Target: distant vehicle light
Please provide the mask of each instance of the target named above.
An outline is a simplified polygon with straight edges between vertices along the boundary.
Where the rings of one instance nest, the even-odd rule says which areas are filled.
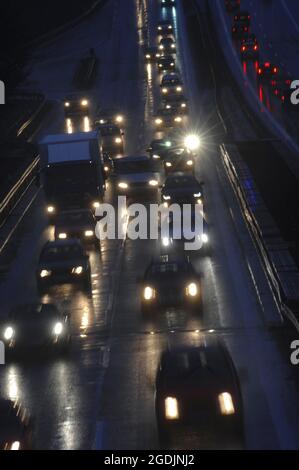
[[[45,278],[51,276],[51,271],[49,270],[44,269],[40,271],[40,276],[41,278]]]
[[[65,102],[65,107],[70,107],[70,102]]]
[[[86,230],[84,233],[85,237],[89,238],[92,237],[93,237],[94,233],[92,230]]]
[[[100,202],[96,201],[93,203],[93,206],[95,209],[100,207]]]
[[[122,123],[124,121],[124,117],[121,115],[117,115],[116,118],[116,122],[118,123]]]
[[[21,445],[20,441],[16,441],[12,442],[12,443],[10,447],[10,450],[14,450],[15,451],[20,450],[21,446]]]
[[[176,87],[176,91],[179,92],[183,91],[182,90],[182,88],[183,87],[180,86]]]
[[[153,159],[160,159],[160,156],[156,154],[154,154],[153,157]]]
[[[85,107],[88,105],[88,100],[85,99],[81,101],[81,105]]]
[[[151,55],[150,54],[146,54],[146,58],[149,59],[151,58]]]
[[[176,117],[175,117],[174,121],[178,123],[181,123],[182,121],[182,117],[178,116]]]
[[[104,171],[107,172],[109,171],[109,167],[108,166],[104,166]]]
[[[202,236],[202,240],[203,244],[207,244],[209,240],[209,238],[207,234],[203,234]]]
[[[161,125],[163,122],[163,120],[161,118],[157,118],[156,120],[155,118],[155,122],[157,125]]]
[[[9,326],[5,329],[4,334],[4,338],[8,341],[12,339],[14,335],[14,329],[10,326]]]
[[[115,143],[120,144],[122,143],[122,139],[120,137],[116,137],[115,139]]]
[[[193,166],[194,163],[193,160],[188,160],[187,162],[187,166]]]
[[[73,267],[72,272],[73,274],[80,275],[83,273],[83,268],[82,266],[78,266],[74,268]]]
[[[68,239],[67,238],[67,234],[65,233],[59,233],[58,238],[62,240]]]
[[[187,286],[186,291],[188,296],[192,297],[196,297],[198,294],[198,287],[196,283],[191,283]]]
[[[185,143],[186,148],[190,150],[191,151],[197,150],[200,146],[200,140],[198,136],[194,134],[189,134],[191,135],[186,136],[184,143]]]
[[[147,301],[152,300],[155,296],[155,290],[149,286],[146,286],[144,290],[143,296],[145,301],[146,299]]]
[[[158,186],[158,181],[156,180],[150,180],[149,183],[149,185],[154,187]]]
[[[167,195],[163,195],[163,199],[166,200],[164,201],[171,200],[171,196]]]
[[[196,193],[194,194],[194,198],[200,198],[202,196],[201,192]]]
[[[165,163],[166,167],[172,167],[172,163],[171,162],[167,162]]]
[[[47,211],[49,214],[53,214],[55,211],[55,207],[53,206],[49,206],[47,207]]]
[[[170,245],[170,241],[169,238],[165,237],[163,237],[162,240],[162,244],[164,247],[168,247]]]
[[[123,189],[127,189],[128,188],[128,184],[124,182],[120,182],[118,185],[119,188]]]

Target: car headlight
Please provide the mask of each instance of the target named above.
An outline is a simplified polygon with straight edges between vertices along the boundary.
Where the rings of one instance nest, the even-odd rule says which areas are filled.
[[[193,194],[194,198],[201,198],[202,195],[201,192],[197,192],[199,193],[195,193]]]
[[[47,211],[49,214],[53,214],[55,211],[55,207],[53,206],[47,206]]]
[[[184,142],[187,149],[193,151],[193,150],[197,150],[200,146],[200,140],[198,136],[194,134],[186,136],[186,137]]]
[[[160,26],[158,26],[158,30],[161,31],[162,29],[162,27]]]
[[[128,184],[124,182],[120,182],[118,185],[119,188],[123,189],[127,189],[128,188]]]
[[[172,26],[170,24],[168,27],[169,30],[172,30]]]
[[[153,159],[160,159],[160,156],[156,154],[153,154]]]
[[[162,92],[163,94],[167,94],[168,93],[168,89],[166,88],[162,88]]]
[[[166,109],[171,109],[171,105],[167,104],[166,107]]]
[[[120,137],[116,137],[115,139],[115,143],[120,144],[122,143],[122,139]]]
[[[164,48],[163,44],[162,46],[161,44],[159,47],[160,50],[163,50]]]
[[[124,119],[125,118],[121,115],[117,115],[116,118],[116,122],[118,123],[122,123]]]
[[[58,238],[62,240],[67,239],[67,234],[65,233],[59,233]]]
[[[186,103],[181,103],[181,107],[184,108],[186,108]]]
[[[161,118],[157,118],[155,121],[156,124],[159,125],[163,124],[163,120]]]
[[[165,195],[163,195],[163,199],[166,200],[164,201],[171,200],[171,196]]]
[[[104,166],[104,171],[107,172],[109,171],[109,167],[108,166]]]
[[[168,247],[170,244],[170,239],[166,237],[163,237],[162,240],[162,244],[164,247]]]
[[[13,338],[14,334],[14,329],[10,326],[9,326],[5,329],[4,334],[4,336],[5,340],[9,341],[10,340]]]
[[[167,162],[165,163],[166,167],[172,167],[172,163],[171,162]]]
[[[93,206],[95,209],[100,207],[100,202],[99,201],[95,201],[93,204]]]
[[[156,180],[150,180],[149,183],[149,185],[154,187],[158,186],[158,181]]]
[[[85,99],[81,101],[81,105],[85,107],[86,106],[88,105],[88,100]]]
[[[183,91],[182,90],[182,88],[183,87],[180,86],[176,87],[176,91],[179,92]]]
[[[203,244],[207,244],[209,240],[209,238],[207,234],[202,234],[202,237],[201,237]]]
[[[61,322],[57,322],[54,327],[53,332],[54,335],[58,336],[62,334],[63,330],[63,324]]]
[[[154,299],[155,295],[155,290],[149,286],[146,286],[144,289],[143,296],[145,298],[143,299],[148,301]]]
[[[146,58],[149,59],[151,58],[150,54],[146,54]]]
[[[196,297],[198,294],[198,287],[196,283],[191,283],[187,286],[186,291],[187,295],[191,297]]]
[[[176,116],[178,117],[175,117],[174,121],[178,123],[182,122],[182,118],[180,116]]]
[[[21,445],[20,441],[13,441],[10,446],[10,450],[20,450],[21,446]]]
[[[64,103],[65,107],[70,107],[70,102],[66,102]]]
[[[164,66],[161,64],[158,65],[160,69],[161,68]]]
[[[164,405],[165,403],[165,418],[169,420],[175,420],[179,419],[179,411],[178,400],[174,397],[166,397],[165,400]]]
[[[174,62],[171,62],[170,65],[172,68],[174,66]]]
[[[83,268],[82,266],[78,266],[72,269],[72,274],[81,275],[83,272]]]
[[[193,160],[189,160],[186,162],[187,166],[193,166]]]
[[[172,44],[171,47],[173,50],[175,48],[175,44]]]
[[[49,270],[44,269],[40,271],[40,277],[43,278],[49,277],[51,275],[51,271]]]
[[[235,414],[235,410],[233,400],[231,394],[227,392],[222,392],[224,393],[219,394],[218,399],[219,404],[221,413],[223,415],[230,415]]]
[[[85,237],[89,238],[87,237],[92,237],[94,234],[93,230],[86,230],[84,233]]]

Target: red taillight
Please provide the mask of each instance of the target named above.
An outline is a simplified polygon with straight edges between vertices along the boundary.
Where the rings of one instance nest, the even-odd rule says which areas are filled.
[[[236,28],[234,26],[233,28],[233,32],[236,32]]]
[[[277,74],[276,73],[278,72],[278,68],[276,67],[273,68],[273,73]]]
[[[245,26],[244,29],[245,33],[246,32],[248,31],[248,27]]]
[[[285,83],[287,84],[285,85],[291,85],[292,81],[290,79],[286,79]]]
[[[268,68],[270,67],[270,63],[268,62],[267,62],[263,65]]]
[[[260,68],[258,68],[258,74],[261,75],[262,73],[262,69]]]
[[[274,93],[277,97],[279,92],[278,90],[279,89],[275,89],[274,92]]]
[[[258,45],[254,45],[254,50],[257,51],[258,49]]]
[[[281,101],[284,102],[285,100],[285,96],[283,94],[281,97]]]
[[[244,46],[246,45],[242,46],[241,50],[244,52],[245,50],[246,52],[246,46]]]

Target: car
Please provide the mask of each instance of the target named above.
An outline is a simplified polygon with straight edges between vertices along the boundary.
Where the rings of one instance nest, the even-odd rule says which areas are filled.
[[[150,145],[147,150],[151,158],[156,159],[163,159],[169,149],[172,145],[172,141],[166,138],[162,138],[164,139],[155,139],[151,141]]]
[[[89,99],[85,96],[83,96],[75,94],[69,94],[64,100],[64,113],[66,118],[79,117],[84,117],[89,115],[90,111],[90,106]]]
[[[60,213],[57,218],[55,222],[55,226],[54,235],[56,240],[65,240],[70,238],[72,239],[77,238],[83,243],[93,244],[97,244],[98,240],[95,233],[96,221],[95,217],[92,211],[88,209],[78,209],[80,210],[65,211]]]
[[[38,290],[43,292],[45,289],[51,285],[69,283],[81,284],[84,288],[89,290],[91,286],[91,271],[89,258],[79,240],[75,239],[48,241],[43,247],[40,255],[36,273],[37,284]]]
[[[170,109],[174,111],[176,113],[180,115],[186,115],[189,113],[187,104],[187,100],[185,96],[182,94],[174,94],[170,93],[172,94],[166,94],[163,98],[163,102],[166,108],[166,109]]]
[[[125,195],[145,196],[148,195],[157,194],[158,190],[162,183],[161,178],[161,171],[163,167],[158,159],[153,159],[148,156],[141,156],[127,156],[114,161],[114,185],[118,194]]]
[[[270,84],[277,76],[278,78],[279,70],[278,66],[272,64],[268,61],[266,62],[258,65],[257,70],[257,78],[259,82],[267,82]]]
[[[118,125],[114,124],[98,124],[97,127],[99,130],[101,135],[102,147],[103,153],[109,154],[112,158],[115,157],[119,157],[123,155],[124,151],[124,133]]]
[[[235,11],[240,9],[240,0],[225,0],[225,3],[226,11],[230,13],[231,12],[235,12]]]
[[[177,171],[167,177],[162,187],[161,191],[162,201],[170,204],[174,203],[181,204],[188,204],[201,203],[203,202],[204,188],[203,189],[204,184],[202,181],[200,182],[191,174],[181,172]]]
[[[174,30],[172,21],[166,20],[161,20],[160,22],[159,20],[157,27],[157,31],[159,35],[169,35],[173,34],[173,30]]]
[[[155,390],[155,402],[156,416],[160,442],[165,445],[177,437],[180,431],[184,433],[186,429],[197,433],[203,449],[208,442],[216,447],[229,448],[234,447],[234,444],[244,442],[243,403],[240,383],[234,363],[223,341],[213,334],[203,334],[198,345],[184,345],[172,347],[162,353],[157,372]]]
[[[175,110],[177,109],[164,107],[165,108],[160,108],[157,112],[154,118],[154,123],[157,129],[169,128],[174,127],[182,126],[184,123],[184,119],[182,115]]]
[[[121,129],[125,122],[125,114],[120,110],[116,108],[104,108],[98,107],[97,111],[96,112],[96,118],[95,125],[102,124],[115,124],[121,127]]]
[[[171,173],[180,171],[181,172],[194,173],[195,169],[195,157],[190,151],[185,148],[181,147],[174,147],[169,149],[164,159],[164,167],[166,175]]]
[[[249,31],[249,26],[243,22],[241,21],[234,21],[233,25],[232,26],[232,38],[235,39],[244,39]]]
[[[39,350],[46,353],[55,352],[66,352],[70,344],[71,339],[70,318],[68,314],[61,312],[57,306],[53,304],[33,303],[20,304],[13,307],[4,323],[2,330],[2,336],[8,354],[15,353],[22,353],[22,355]]]
[[[170,37],[163,37],[159,42],[159,46],[158,48],[161,53],[165,55],[171,54],[175,54],[176,52],[176,47],[174,39]]]
[[[160,86],[162,91],[162,95],[166,96],[175,94],[182,95],[183,91],[183,85],[182,81],[180,77],[177,73],[171,73],[169,74],[165,74],[162,78]]]
[[[242,60],[253,60],[257,61],[259,58],[259,45],[256,36],[253,34],[251,34],[246,37],[242,39],[240,49],[241,56]]]
[[[160,57],[157,62],[158,69],[160,73],[162,73],[171,72],[175,70],[175,59],[170,55],[167,55]]]
[[[151,63],[155,62],[161,57],[161,53],[159,51],[158,53],[158,48],[155,46],[146,46],[148,47],[144,47],[144,58],[146,63]]]
[[[188,258],[168,255],[164,255],[154,260],[147,267],[141,281],[141,310],[143,314],[148,315],[162,310],[169,307],[181,307],[198,314],[202,314],[202,296],[201,277],[196,272],[192,264]]]
[[[21,404],[18,400],[14,401],[4,398],[0,398],[0,414],[1,418],[0,423],[0,450],[8,451],[9,450],[32,450],[32,440],[33,422],[28,412]]]
[[[161,7],[175,7],[176,5],[176,0],[160,0],[161,4]]]

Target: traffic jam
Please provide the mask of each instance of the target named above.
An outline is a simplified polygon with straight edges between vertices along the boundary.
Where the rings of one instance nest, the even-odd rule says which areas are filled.
[[[0,338],[5,347],[5,364],[0,376],[0,450],[71,449],[143,449],[147,448],[168,450],[205,449],[243,450],[249,447],[259,448],[256,432],[259,417],[266,445],[273,449],[283,433],[278,416],[274,416],[259,388],[261,383],[266,396],[273,384],[248,362],[252,359],[258,363],[263,340],[267,345],[260,368],[275,362],[271,353],[277,333],[251,314],[260,303],[266,288],[260,278],[255,279],[251,259],[238,244],[245,232],[235,216],[231,195],[219,171],[219,164],[209,156],[215,148],[194,120],[194,102],[189,81],[201,85],[187,69],[187,46],[178,27],[179,0],[156,0],[153,33],[140,43],[142,75],[148,95],[152,94],[144,131],[137,107],[129,110],[125,100],[97,100],[91,90],[66,93],[58,103],[63,126],[49,126],[49,132],[40,132],[37,144],[40,160],[36,181],[37,193],[30,218],[24,210],[25,242],[33,254],[22,260],[22,269],[12,266],[11,271],[24,284],[21,292],[7,293],[9,309],[0,324]],[[262,61],[261,44],[252,30],[250,12],[241,9],[241,0],[223,0],[223,7],[232,19],[231,36],[243,63],[253,62],[259,89],[266,89],[285,104],[289,102],[292,78],[274,63]],[[155,220],[158,236],[152,239],[147,222],[153,223],[150,207],[154,205],[166,212],[166,233],[160,216]],[[182,214],[188,206],[191,237],[186,235],[183,218],[177,220],[174,207]],[[145,216],[132,223],[135,206],[142,206]],[[131,140],[142,129],[147,142]],[[253,282],[247,298],[243,288],[249,278]],[[129,226],[144,234],[134,237],[129,235]],[[201,102],[208,106],[212,96],[207,93]],[[189,242],[199,244],[197,249],[185,249]],[[284,395],[285,389],[281,384],[275,397]],[[273,374],[288,373],[279,365]],[[119,219],[112,224],[109,210]],[[234,275],[234,289],[226,288]],[[229,238],[232,227],[236,230],[236,238]],[[107,71],[102,59],[102,80]],[[220,211],[226,213],[222,229]],[[124,84],[121,95],[129,95]],[[133,82],[134,71],[127,73]],[[29,241],[29,232],[35,236]]]

